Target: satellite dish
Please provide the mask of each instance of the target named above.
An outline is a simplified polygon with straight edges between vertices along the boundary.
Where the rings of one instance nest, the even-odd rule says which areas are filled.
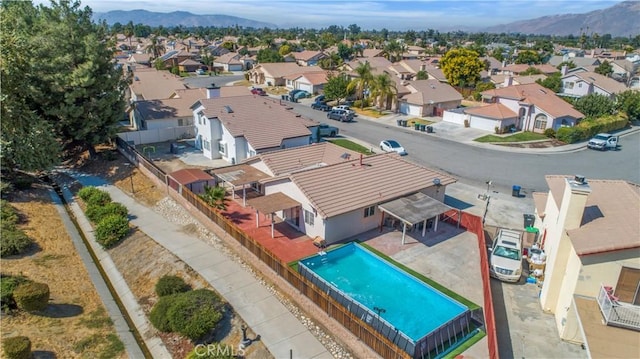
[[[438,186],[442,183],[441,182],[439,178],[435,178],[434,180],[433,178],[433,184],[437,186]]]

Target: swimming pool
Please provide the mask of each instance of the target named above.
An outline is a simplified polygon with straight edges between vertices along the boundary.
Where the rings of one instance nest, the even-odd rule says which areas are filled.
[[[471,337],[477,330],[477,323],[468,307],[447,296],[429,285],[385,261],[357,243],[351,243],[331,251],[303,259],[297,264],[300,274],[327,294],[348,311],[365,322],[414,358],[439,358]]]

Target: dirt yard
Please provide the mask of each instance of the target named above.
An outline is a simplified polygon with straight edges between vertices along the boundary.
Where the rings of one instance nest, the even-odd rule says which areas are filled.
[[[139,230],[136,230],[119,245],[109,250],[112,258],[147,315],[158,299],[154,290],[155,284],[160,277],[167,274],[178,275],[185,279],[194,289],[201,288],[207,288],[215,290],[191,268]],[[87,160],[83,163],[82,171],[102,176],[125,192],[130,194],[134,190],[133,196],[144,205],[152,207],[165,197],[165,193],[154,185],[147,177],[131,166],[125,165],[127,161],[115,151],[107,149],[102,149],[101,156],[112,160]],[[231,313],[224,319],[213,340],[230,345],[236,349],[241,340],[242,336],[240,326],[245,323],[237,316]],[[183,358],[194,347],[191,341],[175,334],[159,333],[153,329],[153,333],[141,333],[145,335],[156,335],[162,339],[174,358]],[[245,351],[245,357],[250,358],[273,358],[262,343],[258,341],[251,344]],[[196,228],[185,226],[184,230],[196,234]],[[103,155],[107,151],[114,155]],[[70,187],[77,190],[78,186]]]
[[[31,338],[33,358],[126,358],[123,346],[116,334],[113,326],[80,258],[77,254],[57,211],[46,189],[36,184],[32,189],[24,191],[15,191],[9,198],[11,205],[19,211],[21,217],[27,221],[19,226],[37,243],[37,247],[25,255],[2,258],[0,264],[3,274],[22,275],[32,280],[48,284],[50,289],[51,297],[49,306],[42,313],[30,314],[22,312],[2,315],[2,338],[23,335]]]

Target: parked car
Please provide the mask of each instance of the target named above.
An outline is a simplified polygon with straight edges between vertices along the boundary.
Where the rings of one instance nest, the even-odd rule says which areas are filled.
[[[206,74],[206,70],[202,69],[198,69],[194,72],[198,75],[204,75]]]
[[[325,103],[319,102],[315,102],[311,104],[311,108],[314,109],[323,111],[327,112],[331,110],[331,106],[330,106]]]
[[[355,115],[355,112],[347,105],[338,105],[340,106],[336,106],[332,107],[332,110],[343,110],[347,112],[352,115]]]
[[[349,122],[353,120],[353,115],[344,110],[332,110],[328,112],[327,117],[328,118],[333,120],[337,120],[343,122]]]
[[[491,248],[490,263],[490,276],[502,281],[511,282],[519,282],[522,272],[522,234],[521,232],[500,228],[494,240]]]
[[[611,134],[605,133],[600,133],[591,138],[588,142],[587,147],[593,149],[598,149],[603,151],[609,149],[617,150],[618,147],[619,137]]]
[[[297,100],[304,98],[308,98],[312,96],[312,94],[306,91],[302,90],[301,90],[297,92],[293,95],[293,97],[296,101]]]
[[[320,137],[326,137],[324,136],[334,137],[339,134],[339,130],[337,127],[331,126],[325,123],[321,123],[318,127],[318,133]]]
[[[325,99],[325,95],[320,95],[316,97],[314,101],[317,103],[326,103],[327,101]]]
[[[262,88],[252,88],[251,91],[252,94],[262,96],[267,96],[266,90],[265,92]]]
[[[382,140],[380,144],[380,149],[386,152],[396,152],[401,155],[407,155],[406,151],[397,141],[393,140]]]
[[[296,89],[294,89],[289,92],[289,97],[292,101],[293,100],[295,95],[300,92],[304,90]]]

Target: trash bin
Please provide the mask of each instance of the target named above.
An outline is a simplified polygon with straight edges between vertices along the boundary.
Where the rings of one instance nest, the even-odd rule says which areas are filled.
[[[433,127],[431,126],[426,126],[426,132],[429,133],[433,133]]]
[[[520,193],[521,187],[517,185],[513,185],[512,188],[512,196],[515,197],[520,197]]]
[[[420,130],[420,124],[418,123],[414,123],[414,129],[416,130]]]
[[[403,127],[407,127],[407,120],[401,120],[401,126]]]
[[[537,239],[539,231],[539,229],[534,227],[529,226],[525,228],[524,239],[524,247],[530,247],[537,243]]]
[[[420,124],[420,131],[424,132],[426,129],[426,125],[424,124]]]
[[[401,127],[402,125],[402,120],[401,119],[397,119],[397,126]]]
[[[524,219],[524,228],[533,227],[535,220],[535,215],[531,214],[525,214],[523,215]]]
[[[286,100],[286,95],[281,95],[281,100]]]

